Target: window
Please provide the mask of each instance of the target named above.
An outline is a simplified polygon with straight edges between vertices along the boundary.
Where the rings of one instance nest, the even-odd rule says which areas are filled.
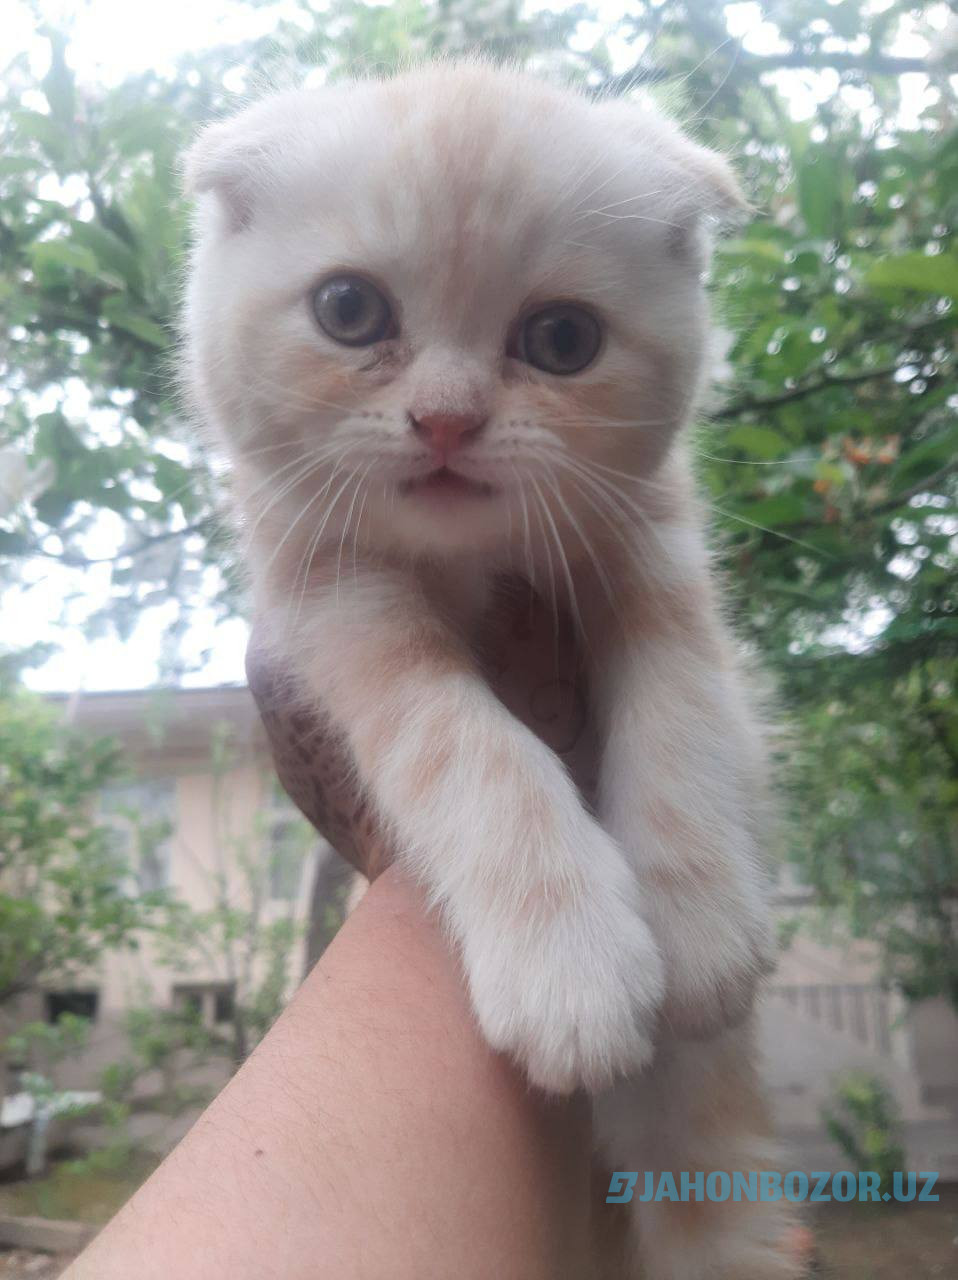
[[[95,1022],[98,1011],[98,993],[95,989],[82,991],[69,991],[47,992],[44,997],[46,1022],[51,1025],[55,1025],[63,1014],[68,1014]]]
[[[276,900],[293,901],[297,898],[302,874],[303,852],[302,820],[294,816],[274,817],[269,827],[269,887],[270,897]]]
[[[213,992],[213,1021],[217,1024],[228,1023],[232,1021],[235,1011],[235,1000],[232,986],[228,986]]]
[[[169,885],[173,823],[175,808],[175,781],[171,777],[110,785],[101,792],[101,820],[112,829],[115,850],[128,861],[139,892],[155,892]]]
[[[235,988],[232,982],[214,982],[212,983],[188,984],[177,985],[173,989],[173,1005],[176,1010],[190,1015],[205,1026],[218,1025],[231,1022],[235,1011]]]
[[[270,897],[275,900],[293,902],[298,898],[305,864],[317,841],[316,833],[278,786],[274,784],[266,814],[266,845],[265,854],[268,861],[268,884]]]

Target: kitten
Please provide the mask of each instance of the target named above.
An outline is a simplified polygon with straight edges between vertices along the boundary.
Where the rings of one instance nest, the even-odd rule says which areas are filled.
[[[539,1087],[561,1093],[583,1085],[595,1095],[596,1130],[615,1169],[746,1170],[768,1166],[747,1012],[771,951],[760,869],[762,750],[716,596],[681,430],[692,417],[706,367],[708,222],[742,204],[731,169],[655,112],[628,101],[594,101],[514,71],[463,64],[435,66],[388,79],[278,94],[205,131],[187,157],[187,182],[201,199],[186,311],[188,378],[197,406],[231,459],[240,516],[247,529],[254,602],[303,685],[341,727],[357,768],[409,869],[428,889],[460,947],[475,1013],[490,1044],[515,1056]],[[504,709],[478,674],[472,646],[495,576],[516,567],[576,620],[603,749],[595,817],[552,752]],[[635,1203],[635,1253],[650,1277],[763,1277],[793,1274],[775,1246],[782,1225],[776,1205]]]

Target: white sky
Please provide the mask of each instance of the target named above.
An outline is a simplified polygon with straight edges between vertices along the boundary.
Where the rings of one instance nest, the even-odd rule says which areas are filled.
[[[253,10],[226,0],[45,0],[42,11],[55,26],[70,29],[69,59],[81,83],[112,85],[147,69],[173,73],[176,58],[187,51],[259,37],[273,29],[278,16],[296,17],[296,6],[288,0]],[[46,690],[129,688],[155,683],[163,628],[171,616],[165,607],[145,609],[133,636],[124,642],[113,637],[88,638],[79,624],[105,600],[108,580],[105,569],[76,574],[49,561],[31,564],[22,586],[8,592],[3,602],[4,643],[15,647],[43,639],[59,645],[57,656],[27,677],[33,687]],[[197,616],[187,645],[195,653],[211,648],[213,656],[187,683],[210,684],[242,680],[246,627],[239,619],[218,624],[211,610]],[[3,11],[0,62],[21,49],[30,50],[34,74],[44,74],[49,45],[36,34],[33,18],[23,0],[0,0]],[[827,73],[783,72],[777,76],[795,118],[811,118],[819,102],[834,90]],[[775,50],[775,29],[761,23],[758,5],[747,1],[728,6],[730,32],[755,53]],[[630,10],[629,0],[596,0],[591,6],[599,20],[582,25],[576,44],[586,48],[609,35],[616,22]],[[902,123],[909,126],[921,108],[928,83],[923,76],[906,77],[907,104]],[[88,555],[107,554],[116,548],[116,532],[106,523],[87,545]],[[609,41],[616,70],[624,70],[634,62],[635,51],[619,39]],[[928,51],[927,42],[916,33],[908,33],[898,42],[896,53],[921,56]],[[944,4],[930,7],[925,16],[935,27],[944,28],[948,12]],[[562,0],[529,4],[528,8],[562,8]],[[241,77],[227,88],[242,89]],[[885,7],[885,0],[874,0],[876,10]]]

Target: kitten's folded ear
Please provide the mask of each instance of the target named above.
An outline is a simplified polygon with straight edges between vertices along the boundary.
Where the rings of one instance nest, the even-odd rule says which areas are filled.
[[[737,176],[729,160],[722,154],[697,144],[681,134],[675,134],[670,140],[671,157],[676,161],[675,189],[672,195],[676,215],[694,219],[703,216],[722,222],[740,220],[753,211],[741,187]]]
[[[666,215],[680,225],[690,229],[707,218],[717,223],[741,219],[751,211],[732,166],[723,154],[700,145],[687,136],[676,122],[653,104],[621,99],[606,101],[602,108],[609,114],[610,126],[635,142],[637,163],[645,173],[655,173],[657,192]]]
[[[256,154],[245,135],[240,118],[206,126],[183,158],[181,168],[184,190],[188,196],[195,197],[208,192],[215,192],[227,216],[230,230],[237,231],[249,225],[252,217],[256,191]]]
[[[229,228],[236,232],[249,225],[253,215],[257,194],[271,184],[278,144],[277,113],[282,110],[281,94],[253,106],[230,118],[206,125],[183,158],[181,168],[184,190],[191,198],[210,191],[218,197],[227,216]]]

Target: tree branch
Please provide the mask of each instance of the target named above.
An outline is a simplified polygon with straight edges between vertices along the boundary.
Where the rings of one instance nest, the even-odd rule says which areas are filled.
[[[891,498],[868,509],[867,515],[871,516],[886,514],[906,503],[919,494],[933,491],[945,479],[950,475],[958,472],[958,460],[952,460],[931,475]]]
[[[86,567],[103,563],[115,563],[129,557],[135,557],[155,545],[176,538],[185,537],[195,533],[203,533],[205,529],[205,522],[200,522],[175,530],[168,530],[142,539],[138,545],[121,550],[111,555],[96,557],[87,557],[77,553],[63,553],[49,552],[38,546],[28,545],[19,550],[7,551],[7,553],[25,558],[36,556],[48,559],[73,567]]]
[[[925,58],[889,55],[877,53],[854,54],[840,51],[832,52],[795,50],[781,54],[761,55],[745,54],[745,61],[759,73],[783,69],[833,69],[839,71],[859,71],[866,75],[898,75],[915,72],[928,72],[937,68]]]
[[[958,776],[958,752],[953,744],[950,728],[946,722],[943,713],[935,707],[927,667],[921,667],[919,674],[922,707],[926,721],[938,745],[950,764],[952,777]]]
[[[794,49],[778,54],[759,55],[746,52],[739,42],[729,42],[732,47],[731,55],[745,68],[751,69],[756,76],[766,72],[788,69],[824,70],[831,69],[841,72],[857,72],[867,76],[889,75],[941,71],[949,74],[958,70],[958,65],[952,68],[944,63],[934,63],[925,58],[867,52],[862,54]],[[661,66],[639,63],[630,71],[607,79],[602,86],[602,93],[622,94],[635,87],[665,82],[679,77],[680,73]]]
[[[134,235],[126,219],[119,211],[108,204],[97,181],[92,172],[88,171],[86,177],[91,200],[98,219],[105,228],[110,231],[134,250],[138,250],[138,246]]]
[[[898,369],[898,364],[876,369],[843,375],[825,375],[817,381],[805,384],[770,397],[745,397],[711,414],[712,419],[722,421],[736,418],[745,412],[756,412],[779,407],[836,386],[854,386],[868,381],[892,376]]]

